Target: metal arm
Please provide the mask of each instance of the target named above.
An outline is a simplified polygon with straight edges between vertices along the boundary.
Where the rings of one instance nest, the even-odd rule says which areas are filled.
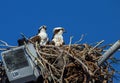
[[[112,47],[109,48],[102,56],[98,61],[98,65],[101,66],[108,58],[109,60],[110,55],[111,57],[113,53],[114,54],[120,47],[120,40],[119,40],[113,44]]]

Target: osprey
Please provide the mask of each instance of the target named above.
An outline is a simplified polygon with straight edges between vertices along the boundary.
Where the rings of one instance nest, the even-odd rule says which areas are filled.
[[[60,46],[64,44],[63,36],[62,35],[64,32],[64,28],[60,27],[57,27],[53,29],[53,34],[54,32],[52,40],[52,44],[56,46]]]
[[[46,45],[48,42],[48,36],[46,32],[46,28],[47,29],[45,25],[41,26],[38,30],[38,34],[36,35],[40,37],[40,43],[38,44],[42,45]]]

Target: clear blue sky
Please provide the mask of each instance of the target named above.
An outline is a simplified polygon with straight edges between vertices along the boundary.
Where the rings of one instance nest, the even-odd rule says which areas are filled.
[[[39,26],[44,25],[48,26],[48,30],[47,31],[49,34],[50,39],[52,35],[52,29],[57,26],[61,26],[65,28],[67,32],[64,36],[66,42],[67,44],[70,36],[74,36],[74,40],[72,41],[77,41],[81,35],[82,34],[86,34],[86,35],[83,42],[93,43],[94,42],[99,41],[103,39],[108,43],[112,43],[119,39],[120,39],[119,30],[120,32],[120,0],[74,0],[1,0],[0,3],[0,39],[4,40],[13,45],[17,45],[16,41],[20,36],[21,31],[29,37],[35,35],[39,27]]]
[[[101,40],[105,40],[106,44],[115,42],[115,41],[120,39],[120,0],[1,0],[0,3],[0,39],[6,41],[10,44],[13,45],[17,45],[17,39],[21,37],[20,34],[21,32],[25,34],[28,38],[36,34],[38,29],[40,25],[45,25],[49,28],[48,29],[47,31],[50,38],[52,37],[52,31],[54,27],[60,26],[64,27],[67,32],[64,36],[65,42],[67,43],[69,42],[69,38],[70,36],[74,36],[73,42],[79,40],[79,39],[82,34],[86,34],[82,42],[80,43],[86,43],[84,42],[90,43],[94,43]]]

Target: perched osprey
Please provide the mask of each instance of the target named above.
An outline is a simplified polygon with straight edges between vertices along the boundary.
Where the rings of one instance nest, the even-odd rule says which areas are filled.
[[[38,34],[36,35],[40,37],[40,45],[46,45],[47,44],[49,39],[48,38],[48,34],[47,36],[46,29],[47,29],[45,25],[41,26],[38,30]]]
[[[60,46],[64,44],[63,36],[62,35],[64,32],[64,28],[60,27],[57,27],[53,29],[53,34],[54,32],[52,40],[52,44],[56,46]]]

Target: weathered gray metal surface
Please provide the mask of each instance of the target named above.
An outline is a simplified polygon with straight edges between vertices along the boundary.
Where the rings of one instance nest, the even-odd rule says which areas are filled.
[[[8,78],[10,82],[11,83],[25,83],[27,82],[36,80],[40,74],[39,73],[38,68],[37,70],[36,64],[33,63],[34,60],[35,62],[35,58],[33,57],[37,57],[37,55],[34,47],[33,44],[29,44],[27,45],[25,47],[25,45],[15,48],[5,51],[1,53],[3,62],[4,64],[6,73]],[[32,57],[31,54],[28,53],[28,49],[33,55]],[[9,62],[10,61],[12,62]]]
[[[120,40],[119,40],[113,44],[102,56],[98,61],[98,64],[99,66],[103,64],[104,62],[105,61],[117,51],[120,47]]]

